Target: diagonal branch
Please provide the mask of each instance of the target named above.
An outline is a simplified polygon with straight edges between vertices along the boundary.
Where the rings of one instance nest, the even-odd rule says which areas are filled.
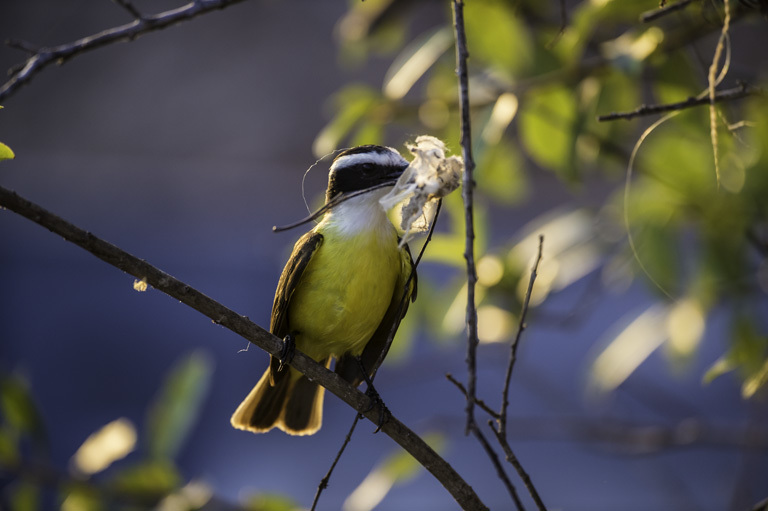
[[[0,206],[27,218],[86,250],[109,264],[146,282],[156,289],[182,302],[273,355],[278,356],[283,345],[281,340],[249,320],[161,270],[78,227],[7,189],[0,187]],[[380,429],[410,454],[436,478],[465,510],[488,510],[474,491],[458,474],[455,470],[416,434],[391,415]],[[297,350],[290,365],[343,400],[357,411],[368,409],[370,399],[340,377]],[[375,407],[362,414],[376,424],[380,416]]]
[[[0,102],[13,94],[23,85],[29,82],[40,72],[53,63],[61,64],[82,53],[114,43],[124,41],[131,41],[144,34],[165,28],[183,21],[191,19],[214,10],[218,10],[239,3],[245,0],[195,0],[183,6],[153,15],[141,15],[128,0],[118,0],[118,4],[133,14],[136,19],[132,22],[91,35],[72,42],[57,46],[40,48],[23,64],[19,65],[11,71],[11,76],[8,80],[0,89]]]

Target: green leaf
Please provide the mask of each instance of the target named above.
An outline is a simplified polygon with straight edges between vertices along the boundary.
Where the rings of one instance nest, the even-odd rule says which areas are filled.
[[[20,433],[31,435],[40,441],[44,441],[44,428],[42,419],[32,396],[26,384],[20,377],[13,375],[0,375],[0,411],[7,425]]]
[[[5,425],[0,430],[0,467],[3,466],[13,465],[17,463],[19,459],[19,433]]]
[[[23,480],[16,483],[10,490],[10,511],[35,511],[40,509],[40,487],[31,483]]]
[[[503,203],[513,204],[525,197],[527,190],[527,184],[522,170],[524,165],[520,155],[511,144],[502,142],[488,148],[480,157],[477,165],[478,171],[476,180],[480,190]]]
[[[125,468],[116,473],[110,482],[111,486],[118,491],[134,495],[145,495],[159,497],[171,492],[181,485],[182,479],[177,469],[172,462],[165,460],[156,460],[144,462]]]
[[[524,73],[533,64],[533,45],[528,30],[519,18],[514,14],[512,4],[487,0],[479,0],[468,3],[464,12],[466,33],[467,39],[470,43],[470,50],[473,61],[479,61],[507,72],[514,77]]]
[[[101,511],[106,509],[105,504],[95,490],[82,486],[72,486],[69,490],[60,507],[60,511]]]
[[[572,91],[564,87],[555,86],[544,89],[540,89],[524,103],[518,117],[520,135],[523,144],[529,155],[541,166],[556,171],[564,180],[573,181],[575,177],[575,145],[574,126],[577,121],[576,102]]]
[[[380,96],[378,92],[367,86],[361,85],[353,85],[345,88],[335,95],[334,101],[338,110],[335,116],[321,131],[317,136],[313,144],[313,151],[317,157],[321,157],[338,148],[343,140],[373,107]]]
[[[354,509],[358,511],[366,511],[373,510],[380,503],[395,484],[407,481],[415,477],[422,467],[411,455],[402,449],[399,449],[373,469],[350,495],[344,503],[343,509]],[[441,450],[444,445],[444,436],[437,433],[424,435],[425,441],[436,450]]]
[[[146,426],[146,439],[149,455],[156,459],[171,459],[175,457],[195,423],[208,390],[212,369],[212,364],[204,353],[196,351],[182,358],[170,372],[163,386],[149,409]]]
[[[8,146],[1,142],[0,143],[0,161],[9,159],[13,159],[15,156],[14,152]]]
[[[296,502],[287,496],[267,493],[260,493],[246,497],[244,504],[244,508],[249,511],[297,511],[301,508]]]

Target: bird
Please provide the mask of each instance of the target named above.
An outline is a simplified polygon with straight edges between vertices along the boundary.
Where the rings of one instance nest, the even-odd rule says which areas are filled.
[[[325,203],[328,208],[320,222],[297,241],[279,279],[271,311],[270,332],[310,357],[327,368],[336,360],[335,372],[355,386],[368,379],[386,345],[390,333],[397,329],[417,293],[417,282],[414,263],[407,244],[401,244],[398,233],[379,201],[395,184],[410,163],[394,148],[376,145],[363,145],[342,151],[334,159],[329,169]],[[322,426],[324,389],[273,354],[268,367],[258,382],[232,415],[231,424],[235,428],[260,434],[277,428],[290,435],[312,435]]]

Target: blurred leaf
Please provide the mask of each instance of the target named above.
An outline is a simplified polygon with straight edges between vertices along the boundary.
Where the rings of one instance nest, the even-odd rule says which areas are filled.
[[[369,511],[373,509],[379,504],[394,485],[410,480],[417,475],[422,467],[412,456],[405,451],[398,448],[396,452],[391,455],[373,469],[350,495],[345,501],[342,507],[343,511]],[[434,449],[439,452],[445,446],[445,439],[443,435],[438,433],[432,433],[423,436],[424,440]]]
[[[398,100],[404,97],[418,80],[427,72],[438,59],[442,55],[453,46],[453,32],[449,27],[444,27],[423,35],[404,49],[394,60],[384,78],[383,93],[389,99]]]
[[[468,41],[471,41],[471,52],[473,61],[484,63],[507,73],[512,76],[517,76],[524,73],[533,61],[533,45],[527,29],[523,23],[514,13],[512,4],[508,3],[489,0],[479,0],[468,3],[464,11],[466,35]]]
[[[574,161],[576,140],[573,129],[577,120],[576,103],[572,90],[559,86],[537,89],[536,94],[530,94],[522,104],[518,118],[520,137],[525,148],[533,160],[541,166],[555,171],[563,179],[572,183],[576,178]]]
[[[74,486],[69,489],[61,505],[60,511],[102,511],[108,508],[96,492],[95,490],[80,486]]]
[[[146,424],[146,439],[149,455],[156,459],[173,459],[176,455],[197,420],[203,401],[207,394],[212,371],[212,363],[202,351],[194,351],[180,360],[172,369],[149,409]]]
[[[135,495],[146,495],[158,497],[177,489],[182,484],[182,479],[177,469],[172,462],[165,460],[145,461],[129,467],[122,468],[114,474],[110,481],[111,486],[118,491]]]
[[[103,471],[116,461],[122,459],[134,450],[137,438],[135,427],[128,419],[120,418],[107,424],[89,436],[79,448],[72,458],[73,467],[80,473],[90,475]]]
[[[678,258],[680,254],[679,235],[677,231],[670,227],[647,225],[633,234],[636,253],[635,252],[636,262],[651,280],[652,289],[659,291],[665,294],[674,294],[680,282],[680,263]]]
[[[349,133],[373,107],[379,98],[379,93],[367,86],[359,85],[352,85],[346,87],[335,95],[334,102],[338,111],[333,119],[318,134],[313,145],[313,152],[317,157],[321,157],[335,150],[340,146],[342,141]]]
[[[512,144],[501,143],[489,147],[478,160],[477,184],[479,189],[490,196],[506,204],[513,204],[526,196],[528,188],[523,171],[524,164],[520,155]]]
[[[297,511],[302,508],[292,499],[286,496],[276,494],[264,493],[260,493],[246,498],[243,505],[246,510],[251,511]]]
[[[19,460],[19,432],[4,424],[0,429],[0,466],[7,466],[16,464]]]
[[[0,410],[6,424],[20,433],[28,434],[39,440],[44,440],[44,425],[36,405],[29,389],[23,379],[16,375],[0,375]]]
[[[0,161],[9,159],[13,159],[15,156],[14,152],[8,146],[1,142],[0,143]]]
[[[709,383],[718,377],[728,372],[738,370],[743,378],[742,395],[745,399],[751,397],[768,382],[768,338],[760,334],[751,320],[745,315],[736,320],[731,337],[731,346],[728,352],[717,360],[707,371],[703,378],[704,383]]]
[[[668,313],[663,306],[654,305],[632,319],[608,344],[595,359],[591,366],[589,375],[591,388],[598,393],[606,393],[614,390],[626,380],[666,339],[665,322]]]
[[[36,485],[26,481],[20,480],[10,488],[10,511],[35,511],[41,508],[40,503],[40,488]]]

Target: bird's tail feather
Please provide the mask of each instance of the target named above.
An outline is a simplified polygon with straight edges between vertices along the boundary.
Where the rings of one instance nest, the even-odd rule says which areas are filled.
[[[276,427],[291,435],[311,435],[320,429],[322,422],[322,412],[324,396],[324,388],[310,381],[303,375],[297,378],[290,369],[270,374],[269,367],[256,385],[232,415],[231,422],[233,427],[258,433],[266,432]],[[325,364],[327,368],[331,359],[326,359]]]

